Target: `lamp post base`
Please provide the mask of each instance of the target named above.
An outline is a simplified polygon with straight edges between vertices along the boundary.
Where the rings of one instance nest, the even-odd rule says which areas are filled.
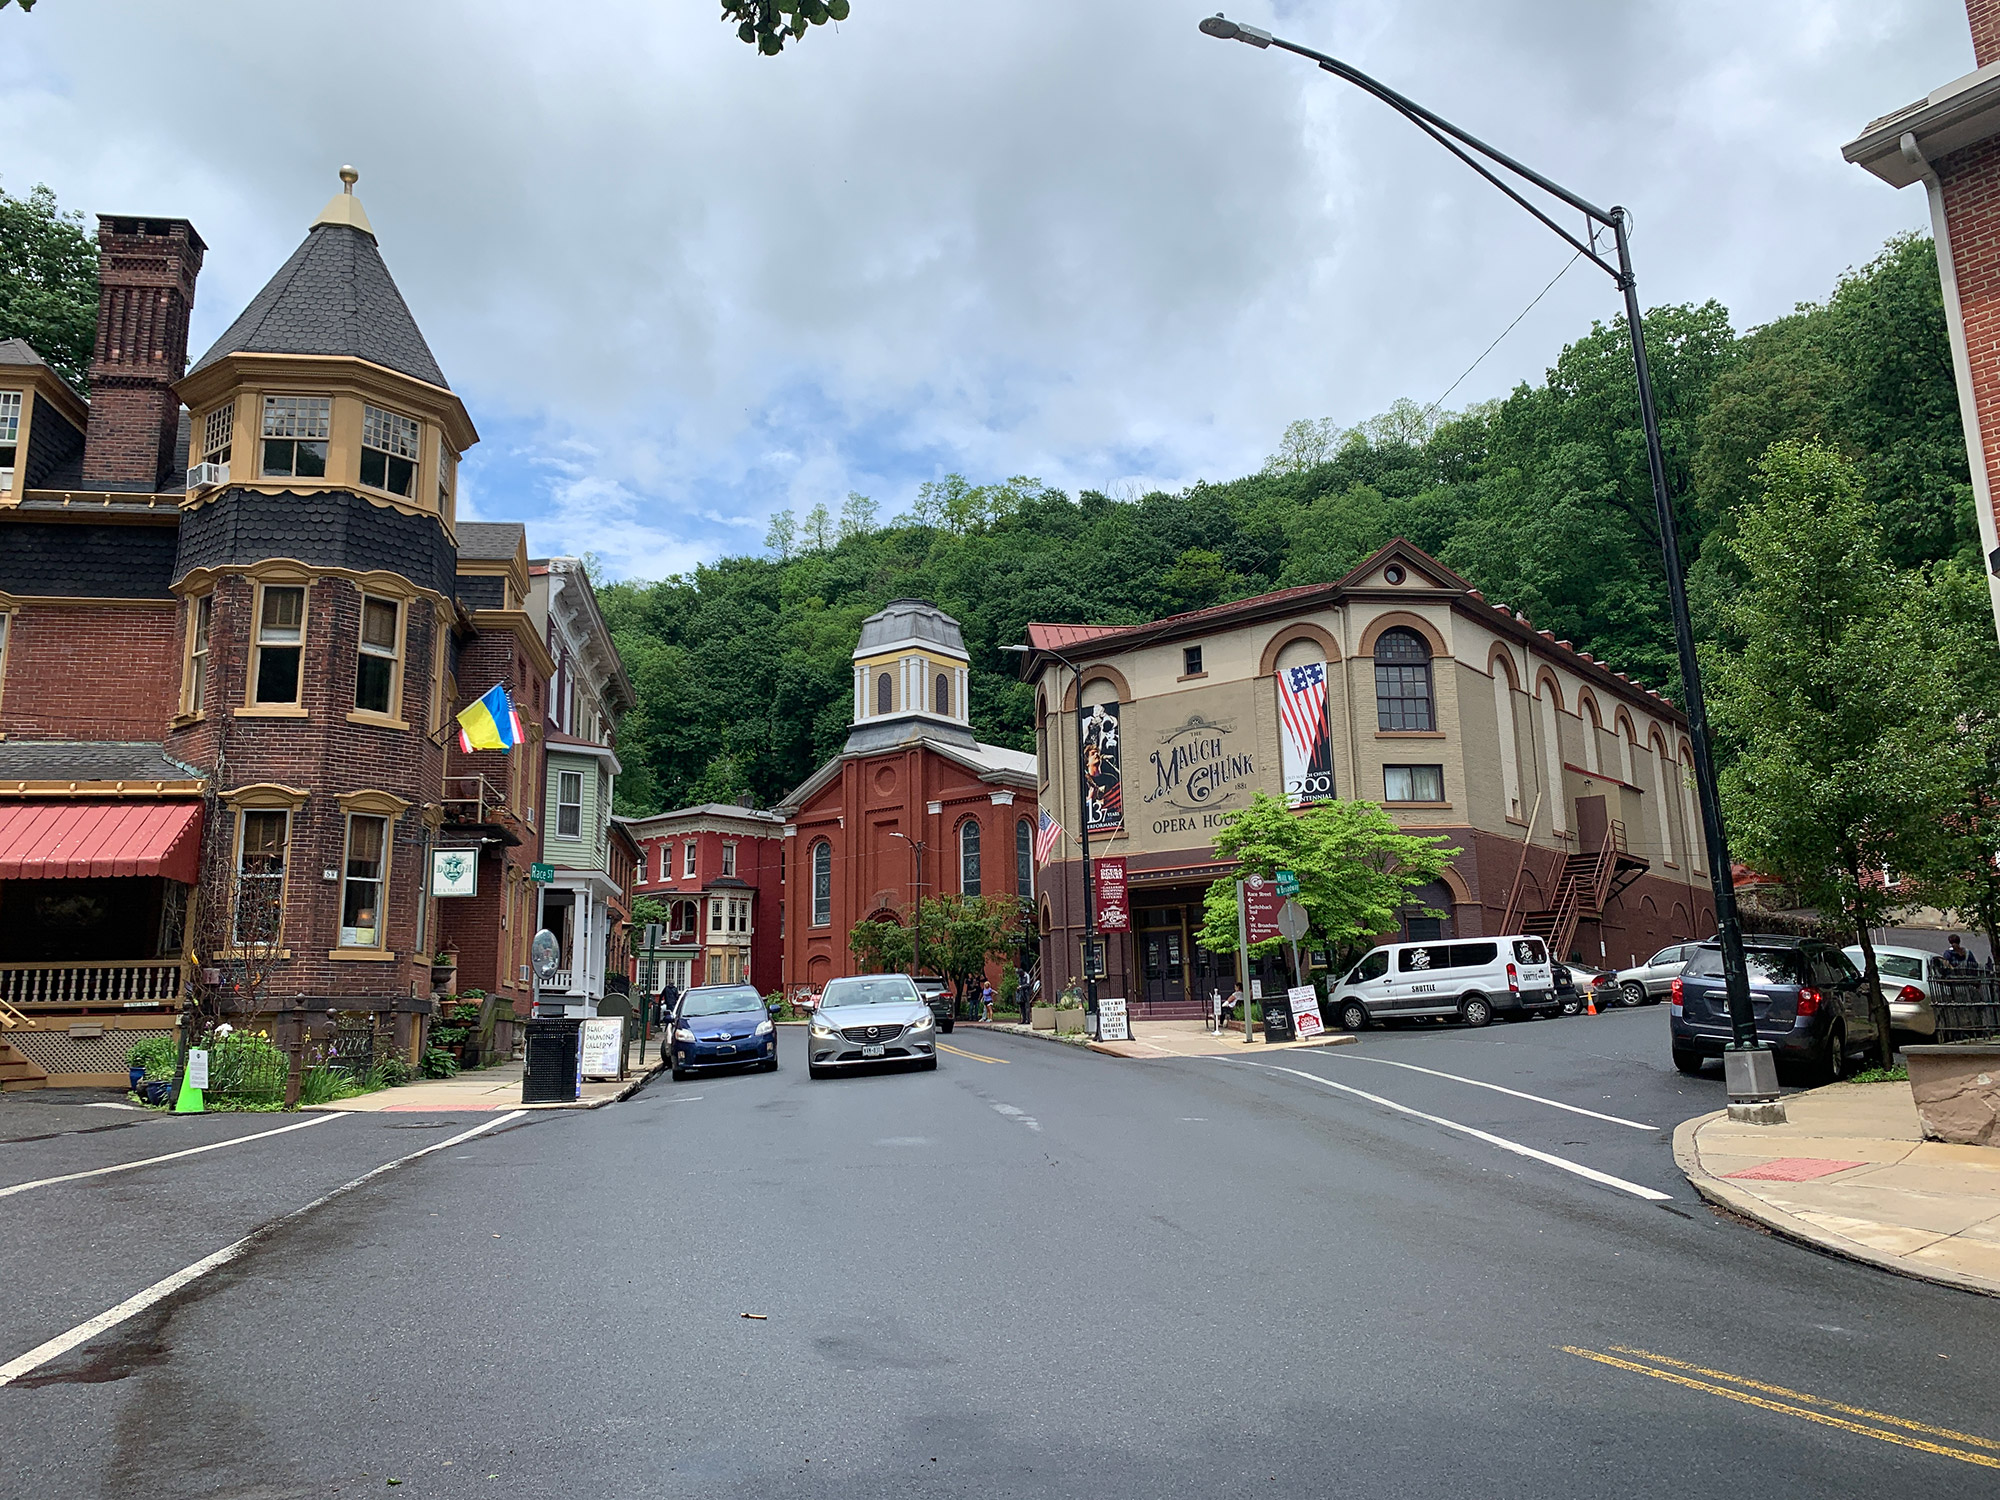
[[[1729,1096],[1728,1115],[1733,1122],[1763,1125],[1786,1124],[1785,1107],[1780,1097],[1774,1054],[1765,1046],[1724,1052],[1725,1078]]]

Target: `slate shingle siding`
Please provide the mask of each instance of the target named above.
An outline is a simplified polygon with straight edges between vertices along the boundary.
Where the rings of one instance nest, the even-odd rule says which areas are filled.
[[[175,574],[176,528],[171,524],[94,524],[70,522],[38,522],[11,518],[0,522],[0,590],[17,595],[110,598],[169,598],[168,583]]]
[[[448,384],[383,261],[373,237],[349,225],[316,224],[303,243],[223,335],[192,368],[197,371],[231,353],[348,355],[370,361],[442,388]]]
[[[505,579],[495,576],[459,576],[455,582],[456,594],[468,610],[504,608],[505,600]]]
[[[46,476],[61,466],[73,462],[80,468],[84,439],[82,431],[72,425],[54,404],[37,396],[34,403],[25,472],[25,488],[38,488]]]
[[[436,518],[410,515],[343,491],[265,493],[232,489],[185,515],[180,528],[180,547],[171,577],[177,580],[198,567],[246,566],[270,558],[291,558],[313,565],[394,572],[450,598],[456,585],[452,546]]]
[[[196,774],[193,769],[167,757],[159,742],[28,741],[11,739],[0,741],[0,781],[67,779],[147,781],[185,780]]]

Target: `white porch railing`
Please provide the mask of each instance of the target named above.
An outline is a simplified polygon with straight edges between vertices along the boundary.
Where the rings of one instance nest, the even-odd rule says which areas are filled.
[[[108,963],[100,962],[24,963],[0,964],[0,1001],[15,1008],[38,1005],[97,1006],[179,1002],[183,988],[184,966],[178,958]]]
[[[553,972],[542,984],[541,988],[546,992],[568,993],[572,987],[572,970],[560,969]]]

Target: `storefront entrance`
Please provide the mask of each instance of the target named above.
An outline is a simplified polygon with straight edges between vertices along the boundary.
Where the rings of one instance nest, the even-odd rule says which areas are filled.
[[[1135,911],[1133,935],[1134,1014],[1157,1019],[1194,1018],[1209,1016],[1215,997],[1227,997],[1236,984],[1234,954],[1209,952],[1195,942],[1204,911],[1199,902]],[[1251,973],[1267,994],[1280,992],[1290,983],[1288,961],[1282,957],[1268,957],[1252,961]]]

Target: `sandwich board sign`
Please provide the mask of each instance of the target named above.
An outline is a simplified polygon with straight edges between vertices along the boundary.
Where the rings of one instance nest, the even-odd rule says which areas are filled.
[[[1131,1039],[1127,1003],[1125,997],[1112,997],[1100,995],[1098,999],[1099,1033],[1098,1039],[1102,1041],[1127,1041]]]
[[[1295,1035],[1300,1038],[1321,1034],[1325,1029],[1318,1005],[1316,991],[1312,985],[1288,988],[1287,997],[1293,1018]]]

